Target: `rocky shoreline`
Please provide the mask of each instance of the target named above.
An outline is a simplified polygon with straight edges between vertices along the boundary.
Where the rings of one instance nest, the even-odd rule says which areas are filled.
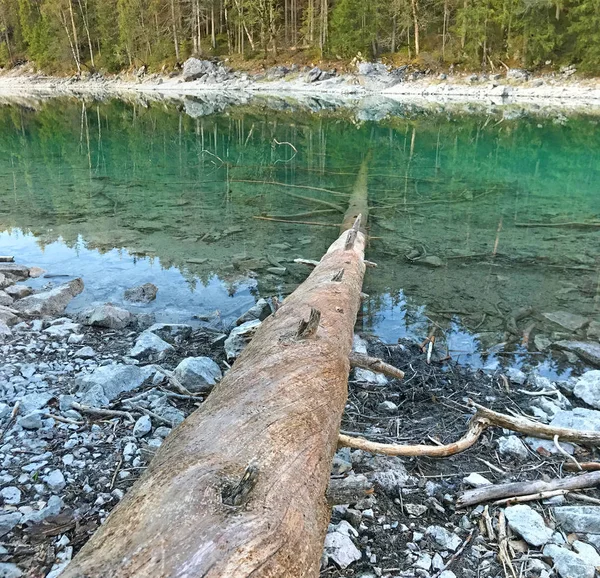
[[[27,283],[30,278],[44,275],[42,269],[0,262],[0,386],[3,390],[0,405],[0,500],[0,577],[32,576],[56,578],[146,468],[153,454],[173,429],[200,405],[271,310],[270,301],[261,299],[225,333],[182,324],[154,323],[152,316],[107,304],[65,317],[70,299],[85,289],[80,278],[49,285],[34,293]],[[499,482],[560,477],[566,458],[551,441],[489,433],[472,451],[444,460],[381,457],[345,448],[335,455],[331,484],[373,489],[335,504],[323,555],[321,576],[470,578],[503,575],[496,537],[499,511],[507,518],[514,565],[526,576],[592,578],[600,560],[600,493],[594,489],[582,498],[562,495],[529,505],[459,508],[455,497],[466,487]],[[353,374],[342,429],[348,433],[382,441],[428,440],[445,444],[462,436],[468,414],[463,405],[468,396],[501,411],[513,406],[545,423],[600,432],[600,370],[557,384],[534,373],[526,375],[516,369],[505,374],[473,371],[455,364],[428,364],[416,343],[385,344],[355,337],[355,351],[377,355],[407,372],[402,383],[358,368]],[[139,304],[155,298],[156,287],[149,283],[127,290],[126,299]],[[580,462],[594,460],[596,451],[562,443]]]
[[[359,62],[354,72],[341,74],[334,69],[322,69],[318,67],[276,66],[257,73],[235,71],[220,63],[190,58],[180,71],[149,74],[143,67],[134,75],[105,76],[97,73],[79,77],[62,78],[45,76],[27,65],[0,74],[0,100],[31,96],[42,98],[69,96],[104,98],[138,95],[153,99],[193,96],[203,98],[209,102],[234,104],[247,103],[256,97],[294,99],[301,103],[316,99],[337,107],[356,107],[367,112],[376,109],[378,119],[394,113],[394,105],[447,106],[469,113],[469,106],[521,107],[533,114],[560,110],[569,113],[600,114],[600,81],[596,79],[581,79],[573,76],[575,69],[569,66],[560,73],[536,75],[520,69],[508,69],[500,73],[465,74],[461,73],[438,74],[405,66],[394,68],[379,63]]]

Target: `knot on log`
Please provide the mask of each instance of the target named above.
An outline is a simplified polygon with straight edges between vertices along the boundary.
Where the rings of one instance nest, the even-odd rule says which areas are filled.
[[[236,485],[223,487],[222,496],[222,503],[229,506],[238,507],[244,504],[255,485],[258,477],[258,467],[252,464],[247,467],[241,480]]]
[[[296,336],[297,339],[307,339],[313,337],[317,332],[321,316],[321,311],[315,308],[311,308],[310,316],[308,320],[301,320],[299,324],[298,330]]]

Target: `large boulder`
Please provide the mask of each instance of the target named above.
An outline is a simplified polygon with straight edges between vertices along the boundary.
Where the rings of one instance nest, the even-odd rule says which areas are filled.
[[[108,302],[107,304],[92,308],[84,312],[81,316],[83,323],[87,325],[115,329],[121,329],[129,325],[134,320],[134,316],[128,311],[122,308],[115,306]]]
[[[191,357],[185,359],[179,363],[174,373],[178,380],[190,391],[196,393],[210,391],[217,382],[221,379],[222,375],[220,368],[214,361],[207,357]]]
[[[78,278],[66,283],[58,286],[50,290],[34,294],[19,300],[14,304],[14,308],[23,313],[29,316],[56,316],[62,314],[72,299],[83,291],[84,285],[82,278]]]
[[[145,283],[145,284],[131,288],[125,291],[124,296],[126,300],[137,303],[149,303],[156,299],[158,288],[154,284],[150,283]]]
[[[97,407],[105,406],[122,393],[134,390],[140,386],[156,372],[150,365],[143,368],[133,365],[116,364],[98,367],[90,374],[81,375],[74,380],[81,399],[81,404]]]
[[[7,278],[11,278],[18,280],[26,280],[29,276],[29,268],[23,265],[18,264],[14,263],[10,263],[0,262],[0,274],[4,274]]]
[[[184,81],[188,82],[199,79],[207,74],[216,73],[218,68],[215,64],[209,61],[195,58],[190,58],[184,63],[183,70],[183,77]]]

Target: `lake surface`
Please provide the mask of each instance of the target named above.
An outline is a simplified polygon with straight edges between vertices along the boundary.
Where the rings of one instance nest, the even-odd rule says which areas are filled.
[[[370,236],[368,258],[379,265],[367,272],[364,290],[369,294],[357,327],[393,343],[404,336],[423,340],[435,327],[439,353],[480,366],[538,364],[549,374],[565,371],[564,358],[535,350],[535,337],[561,338],[561,329],[546,322],[541,314],[559,309],[600,321],[600,226],[583,226],[600,222],[600,130],[597,117],[540,118],[493,114],[431,114],[408,106],[403,113],[378,121],[362,121],[343,111],[274,110],[265,104],[231,107],[217,113],[198,100],[149,104],[66,100],[0,106],[0,254],[14,254],[20,262],[43,267],[51,275],[83,276],[87,289],[71,303],[71,310],[106,301],[122,303],[124,289],[150,280],[160,288],[156,302],[144,308],[162,319],[185,321],[201,318],[215,326],[226,326],[260,296],[287,295],[308,275],[307,266],[292,263],[295,258],[318,259],[334,239],[360,164],[369,152]],[[515,333],[511,317],[529,307],[532,314],[517,321]],[[37,286],[63,279],[40,278]],[[291,224],[263,218],[302,221]]]

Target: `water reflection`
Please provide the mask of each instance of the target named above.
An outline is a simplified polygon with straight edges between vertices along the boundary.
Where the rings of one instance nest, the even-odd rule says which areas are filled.
[[[53,100],[34,110],[17,106],[0,107],[0,223],[2,252],[12,252],[50,270],[85,276],[88,289],[73,305],[110,300],[119,302],[125,287],[150,280],[163,287],[155,310],[182,319],[219,310],[226,318],[253,301],[253,293],[286,295],[306,276],[306,267],[293,263],[294,258],[318,259],[337,234],[339,219],[365,152],[373,150],[369,181],[371,216],[369,255],[380,267],[368,273],[364,289],[368,294],[360,327],[392,342],[404,336],[423,338],[435,327],[440,344],[455,357],[486,367],[500,360],[547,359],[542,355],[523,357],[525,351],[535,352],[537,338],[559,339],[566,331],[543,320],[542,312],[562,310],[600,319],[600,203],[597,185],[600,174],[600,136],[595,118],[577,117],[560,124],[541,119],[417,114],[414,110],[377,122],[361,122],[343,112],[324,111],[318,114],[244,106],[189,116],[200,104],[143,106],[116,101],[97,103]],[[532,313],[522,318],[515,314],[527,308]]]

